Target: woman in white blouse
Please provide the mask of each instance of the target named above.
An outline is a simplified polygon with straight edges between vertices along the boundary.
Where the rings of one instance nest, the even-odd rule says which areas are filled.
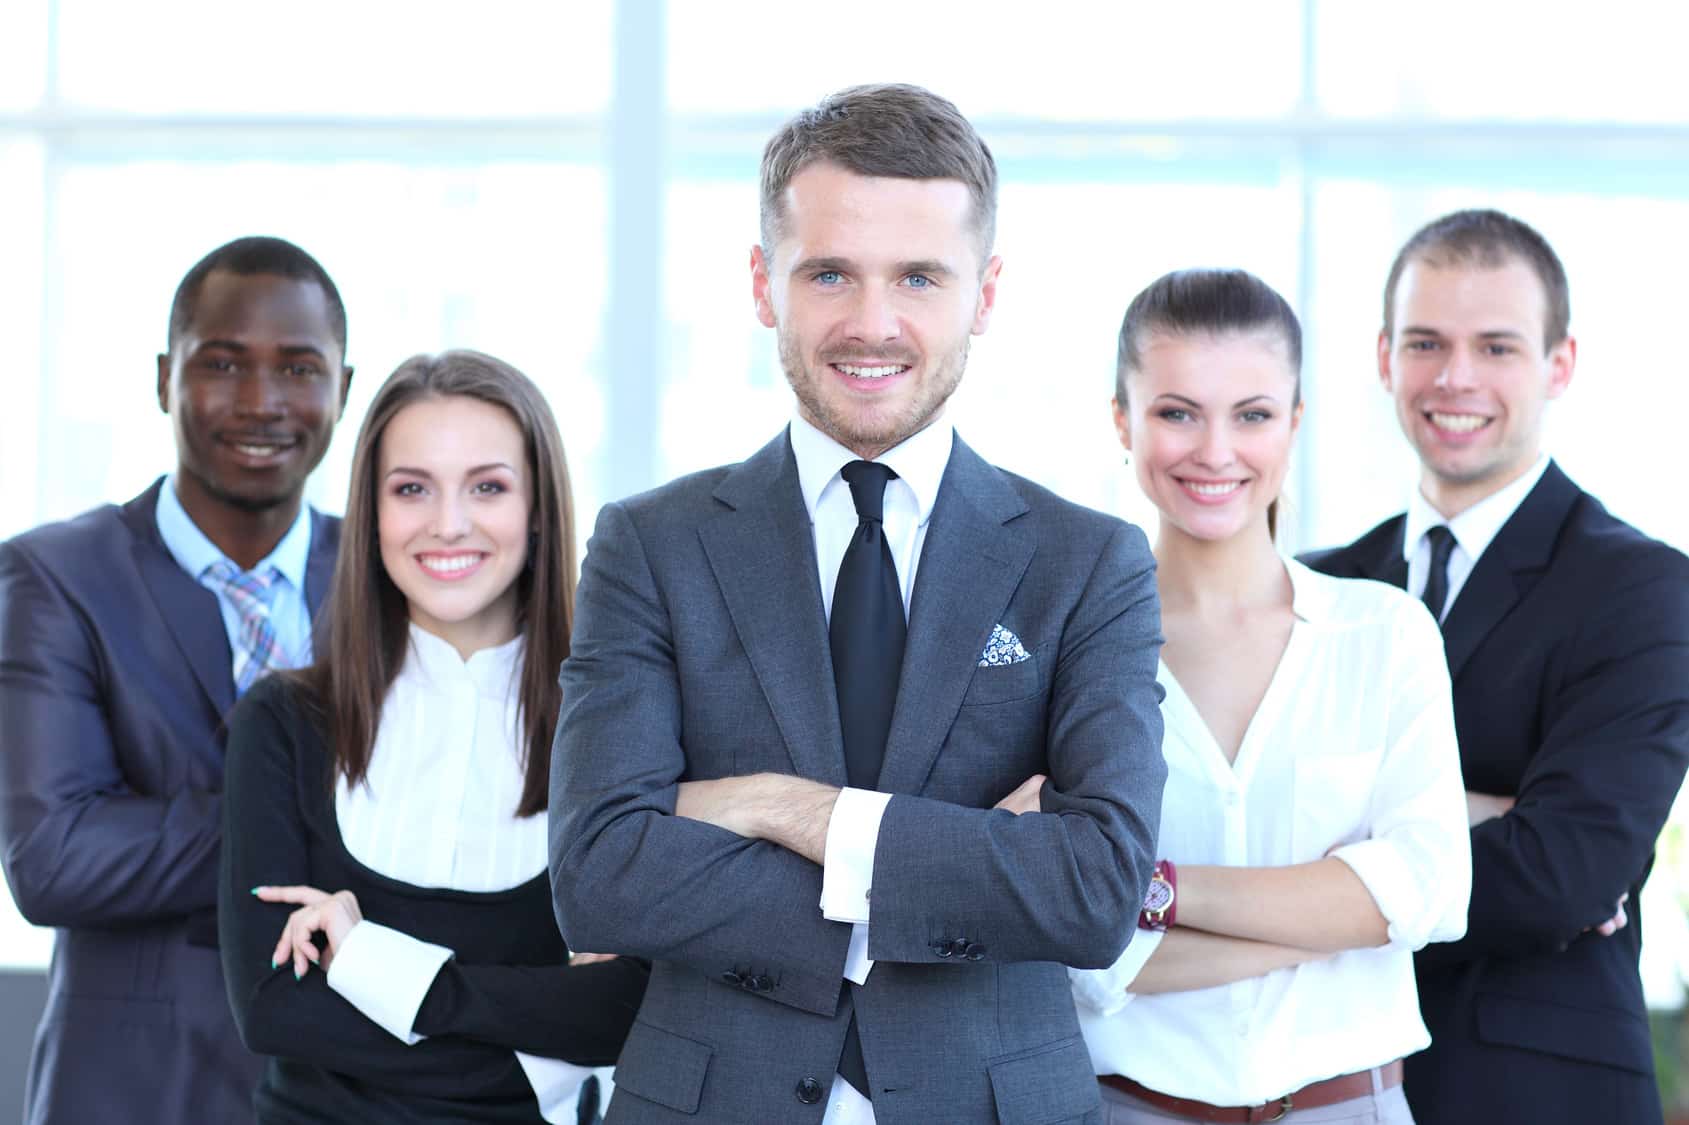
[[[1417,1006],[1411,953],[1425,944],[1462,936],[1471,877],[1466,814],[1441,636],[1425,607],[1388,585],[1328,578],[1278,554],[1274,541],[1276,507],[1300,417],[1300,325],[1280,295],[1244,271],[1192,270],[1164,276],[1133,300],[1121,329],[1114,419],[1140,485],[1161,513],[1156,551],[1163,620],[1164,753],[1170,770],[1162,808],[1158,868],[1137,933],[1112,969],[1072,973],[1081,1021],[1099,1075],[1109,1123],[1216,1121],[1410,1122],[1398,1060],[1430,1042]]]
[[[539,389],[518,371],[479,352],[450,352],[410,359],[379,389],[359,435],[325,634],[309,669],[259,681],[230,717],[220,922],[222,955],[233,1009],[248,1048],[274,1057],[254,1098],[260,1122],[569,1122],[593,1119],[588,1066],[614,1062],[643,993],[646,965],[609,957],[571,966],[553,915],[547,875],[547,798],[551,744],[560,703],[557,669],[568,653],[575,570],[570,488],[557,426]]]

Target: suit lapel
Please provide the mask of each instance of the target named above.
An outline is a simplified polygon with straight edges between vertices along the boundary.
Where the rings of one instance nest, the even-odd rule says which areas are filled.
[[[1028,508],[1002,476],[956,437],[925,539],[913,589],[908,637],[894,715],[878,786],[880,792],[918,793],[953,724],[984,647],[1025,572],[1036,548],[1032,532],[1011,522]]]
[[[799,775],[837,786],[846,785],[846,769],[813,539],[788,439],[784,433],[725,477],[714,494],[727,510],[700,528],[699,536],[730,616]]]
[[[137,573],[217,717],[225,716],[235,703],[231,651],[215,595],[188,576],[169,553],[157,531],[155,513],[161,481],[123,508],[123,517],[134,537],[133,552]]]
[[[338,520],[313,510],[310,514],[311,522],[311,537],[305,579],[305,596],[310,617],[313,623],[317,621],[321,607],[331,587],[337,556],[340,529]]]
[[[1543,476],[1484,551],[1442,623],[1451,679],[1456,678],[1480,643],[1502,622],[1550,561],[1561,528],[1580,491],[1552,461]]]

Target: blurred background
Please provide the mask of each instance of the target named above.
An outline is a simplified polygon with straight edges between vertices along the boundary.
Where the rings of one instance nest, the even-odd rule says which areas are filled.
[[[645,0],[330,1],[6,0],[0,7],[0,334],[7,398],[0,412],[0,537],[136,493],[173,464],[170,430],[154,399],[154,366],[176,281],[205,251],[240,234],[281,234],[313,252],[337,280],[349,308],[350,359],[359,370],[343,428],[309,494],[324,510],[341,510],[353,432],[375,387],[408,354],[463,345],[511,360],[545,387],[562,423],[585,534],[599,505],[690,470],[743,457],[777,431],[792,409],[771,337],[753,318],[746,263],[757,229],[757,167],[763,141],[786,116],[842,85],[891,79],[924,84],[953,99],[994,147],[1002,175],[998,250],[1006,261],[993,327],[976,345],[951,417],[983,455],[1080,501],[1142,522],[1154,519],[1122,465],[1109,418],[1115,330],[1128,299],[1161,272],[1190,265],[1245,266],[1283,291],[1306,323],[1305,420],[1282,526],[1290,550],[1347,540],[1402,506],[1415,474],[1373,367],[1382,281],[1395,248],[1422,222],[1459,206],[1500,206],[1542,229],[1567,264],[1581,364],[1570,394],[1550,411],[1549,451],[1616,513],[1661,539],[1689,548],[1689,509],[1675,480],[1689,408],[1689,366],[1677,341],[1689,251],[1689,87],[1679,68],[1689,10],[1674,4],[1422,0],[1409,8],[1320,0],[1081,4],[859,0],[847,6]],[[1682,830],[1673,825],[1645,904],[1650,993],[1662,1011],[1682,1007],[1681,963],[1689,959]],[[0,894],[0,965],[29,974],[46,964],[52,935],[26,926]]]

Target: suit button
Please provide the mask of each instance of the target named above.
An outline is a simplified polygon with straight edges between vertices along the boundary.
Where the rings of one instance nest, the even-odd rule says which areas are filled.
[[[751,989],[755,992],[764,993],[772,991],[774,986],[774,982],[770,976],[764,974],[755,976],[750,985]]]
[[[950,942],[942,940],[929,942],[929,946],[936,956],[943,958],[951,957],[952,951]]]
[[[812,1077],[805,1077],[798,1082],[794,1093],[800,1102],[807,1105],[817,1103],[823,1097],[823,1089],[820,1083]]]
[[[984,944],[975,942],[968,942],[962,951],[962,955],[969,961],[980,961],[986,956],[987,948]]]
[[[722,973],[720,979],[724,984],[733,987],[742,987],[745,981],[745,977],[734,970],[730,970]]]

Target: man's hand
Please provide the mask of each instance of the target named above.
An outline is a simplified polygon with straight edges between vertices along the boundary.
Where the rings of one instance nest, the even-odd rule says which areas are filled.
[[[301,907],[290,915],[272,957],[272,969],[292,959],[296,980],[301,979],[312,964],[316,964],[326,972],[346,936],[362,919],[361,910],[354,894],[346,889],[332,894],[307,886],[260,886],[252,889],[252,894],[264,902],[297,904]],[[325,933],[328,948],[320,954],[310,937],[317,932]]]
[[[746,838],[762,839],[788,849],[819,865],[824,862],[825,846],[832,811],[839,789],[806,779],[782,774],[764,773],[745,776],[679,783],[675,815],[710,823]]]
[[[1047,778],[1042,774],[1033,774],[993,807],[1006,810],[1019,815],[1024,813],[1040,811],[1041,790]]]
[[[1474,827],[1486,821],[1500,817],[1514,807],[1516,798],[1466,791],[1469,827]]]

